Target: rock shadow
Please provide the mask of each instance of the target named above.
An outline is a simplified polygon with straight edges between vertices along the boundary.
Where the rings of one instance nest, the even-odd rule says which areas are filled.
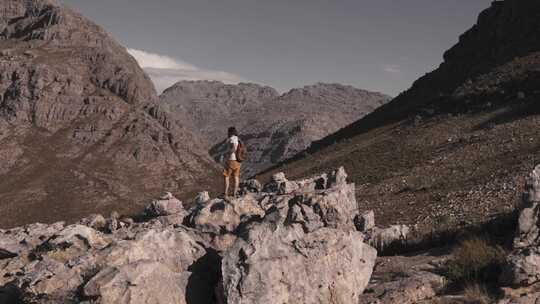
[[[216,292],[216,288],[221,280],[221,257],[215,249],[207,248],[207,254],[199,259],[190,266],[188,270],[192,272],[192,274],[189,279],[186,290],[186,304],[219,304],[221,303],[217,297]]]

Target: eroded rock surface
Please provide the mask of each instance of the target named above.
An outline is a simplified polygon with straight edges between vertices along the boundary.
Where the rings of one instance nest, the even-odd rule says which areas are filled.
[[[540,219],[539,215],[540,205],[540,166],[537,166],[530,174],[527,178],[523,198],[523,204],[518,223],[518,230],[514,242],[514,250],[507,259],[508,264],[502,276],[501,280],[505,283],[517,286],[529,286],[540,281]]]
[[[347,183],[345,170],[341,169],[301,181],[288,181],[284,175],[264,187],[267,191],[251,192],[231,200],[211,199],[207,193],[200,194],[194,201],[196,205],[188,211],[184,210],[181,203],[171,195],[151,202],[139,222],[114,213],[108,218],[98,215],[90,216],[73,225],[66,226],[62,223],[48,225],[40,224],[0,231],[0,287],[0,291],[9,290],[11,294],[2,296],[22,296],[24,301],[42,303],[123,303],[127,304],[148,303],[357,303],[370,279],[377,255],[376,250],[364,242],[364,234],[356,231],[353,220],[357,214],[357,204],[354,195],[354,184]],[[174,222],[174,212],[189,213],[183,222]],[[293,191],[283,191],[282,182],[295,185]],[[102,225],[117,222],[115,229]]]
[[[124,48],[110,37],[107,32],[78,13],[52,0],[8,0],[0,2],[0,131],[0,211],[3,216],[0,227],[11,227],[39,221],[77,220],[92,213],[107,214],[117,207],[121,213],[139,212],[146,201],[165,189],[169,191],[189,191],[208,182],[208,174],[217,174],[214,161],[207,156],[207,151],[195,135],[169,118],[169,113],[159,106],[157,96],[151,81]]]

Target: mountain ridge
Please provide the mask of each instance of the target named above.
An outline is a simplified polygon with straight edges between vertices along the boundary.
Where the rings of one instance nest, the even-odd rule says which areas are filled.
[[[211,154],[218,162],[226,150],[222,143],[226,136],[226,129],[230,126],[236,126],[249,151],[249,156],[245,164],[245,175],[252,175],[276,162],[286,159],[309,146],[311,142],[335,131],[390,100],[389,96],[379,93],[358,89],[348,85],[319,83],[290,90],[281,94],[271,87],[254,84],[231,85],[216,81],[183,81],[177,83],[160,96],[161,104],[166,105],[171,112],[175,113],[177,120],[200,134],[207,142]]]
[[[310,174],[343,163],[360,190],[356,198],[364,204],[362,208],[372,209],[385,225],[404,223],[416,227],[417,232],[449,229],[486,221],[496,216],[512,212],[524,182],[522,178],[540,159],[539,143],[534,131],[538,128],[540,109],[534,101],[539,95],[540,46],[537,31],[540,25],[540,2],[507,0],[493,3],[491,7],[481,13],[476,24],[461,37],[458,43],[445,53],[445,60],[438,69],[423,76],[408,90],[363,118],[335,133],[313,143],[308,149],[262,173],[261,178],[265,180],[278,170],[294,177]]]
[[[173,192],[181,189],[187,193],[196,187],[214,182],[211,177],[220,175],[217,167],[202,148],[202,144],[193,133],[174,122],[158,103],[158,98],[152,82],[125,48],[112,39],[105,30],[57,1],[34,0],[24,1],[7,0],[0,3],[0,75],[3,81],[0,85],[0,176],[0,211],[4,216],[0,226],[7,227],[37,221],[71,220],[93,212],[105,213],[115,210],[125,213],[138,212],[147,195],[155,195],[167,187]],[[185,140],[192,144],[188,147],[181,145]]]

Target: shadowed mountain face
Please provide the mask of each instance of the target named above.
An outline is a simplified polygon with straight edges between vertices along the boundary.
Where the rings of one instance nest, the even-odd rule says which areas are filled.
[[[292,90],[282,95],[272,88],[251,84],[227,85],[220,82],[200,81],[186,81],[178,83],[164,92],[160,97],[162,104],[174,113],[177,120],[189,125],[206,140],[212,156],[219,160],[225,150],[223,143],[229,126],[236,126],[239,130],[242,138],[248,148],[249,156],[245,164],[245,175],[252,175],[307,148],[312,142],[338,130],[390,100],[389,96],[337,84],[318,84]]]
[[[417,224],[418,230],[425,233],[435,229],[444,229],[485,221],[498,214],[511,211],[520,195],[524,177],[540,160],[540,139],[537,132],[540,127],[540,108],[538,104],[540,81],[540,2],[530,0],[507,0],[493,2],[492,6],[480,14],[477,24],[459,38],[459,43],[445,53],[443,62],[439,68],[416,81],[410,89],[364,118],[312,145],[306,153],[271,170],[264,177],[275,171],[283,171],[292,176],[301,176],[343,163],[358,187],[357,197],[366,210],[373,209],[384,224],[399,223]]]
[[[192,133],[171,120],[166,112],[157,105],[157,98],[153,85],[131,56],[102,29],[79,14],[51,0],[5,0],[0,3],[0,211],[0,228],[38,221],[70,220],[92,212],[108,212],[114,209],[126,214],[138,210],[141,202],[165,189],[180,190],[187,195],[194,186],[200,187],[208,182],[205,178],[216,174],[216,168],[199,141]]]

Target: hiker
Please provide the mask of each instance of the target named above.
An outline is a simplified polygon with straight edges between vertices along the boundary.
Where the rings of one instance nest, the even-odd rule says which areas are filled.
[[[226,142],[227,148],[227,152],[225,156],[225,161],[223,174],[224,176],[224,198],[229,198],[230,177],[232,176],[234,180],[233,196],[234,198],[238,194],[240,179],[240,175],[241,163],[244,159],[245,155],[245,149],[243,144],[238,137],[238,133],[235,127],[230,127],[228,130],[228,138]]]

